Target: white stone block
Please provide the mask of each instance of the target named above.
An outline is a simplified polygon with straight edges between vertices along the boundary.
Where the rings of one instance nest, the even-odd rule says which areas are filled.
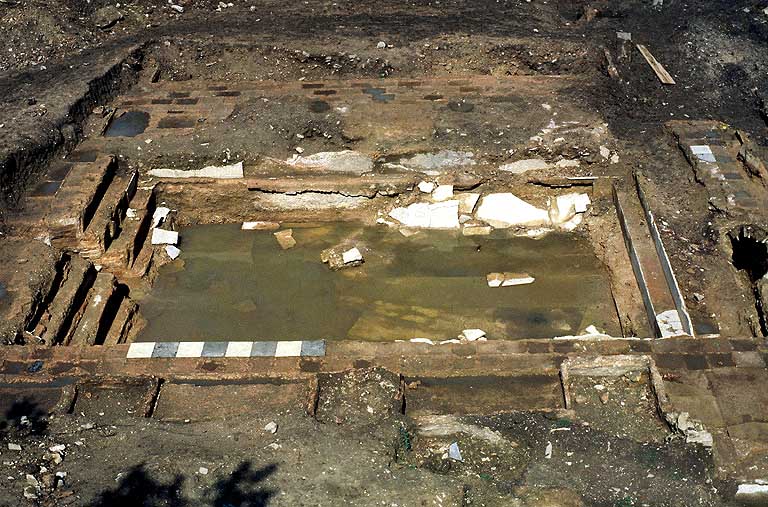
[[[179,358],[190,358],[201,357],[203,349],[205,342],[180,342],[177,350],[176,357]]]
[[[484,196],[476,212],[476,217],[497,228],[506,228],[514,226],[529,226],[533,227],[547,225],[549,221],[548,211],[529,204],[511,193],[497,193]]]
[[[171,231],[158,228],[154,228],[152,233],[151,244],[154,245],[169,244],[174,245],[178,243],[178,239],[179,235],[177,231]]]
[[[278,341],[276,348],[275,357],[297,357],[301,356],[301,351],[302,341]]]

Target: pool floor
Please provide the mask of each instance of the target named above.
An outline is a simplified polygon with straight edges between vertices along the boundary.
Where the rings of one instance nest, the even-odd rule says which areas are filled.
[[[180,259],[162,267],[153,288],[141,301],[141,313],[148,322],[138,341],[221,341],[343,339],[381,341],[404,340],[421,337],[436,340],[456,338],[464,329],[477,328],[487,331],[488,339],[542,338],[581,333],[589,324],[615,337],[621,334],[606,272],[586,239],[574,234],[551,234],[540,240],[514,237],[498,229],[492,235],[467,237],[453,231],[420,231],[409,238],[388,227],[366,227],[348,223],[292,225],[296,247],[282,251],[271,231],[243,231],[238,224],[192,226],[180,231],[182,255]],[[366,261],[358,267],[334,271],[320,261],[321,250],[341,244],[359,247]],[[485,276],[491,272],[529,273],[536,281],[529,285],[489,288]]]

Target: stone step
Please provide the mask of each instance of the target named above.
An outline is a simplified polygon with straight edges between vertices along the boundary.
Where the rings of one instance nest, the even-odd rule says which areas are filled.
[[[47,220],[51,243],[54,246],[65,249],[76,248],[78,239],[86,230],[96,211],[113,178],[117,164],[115,158],[111,155],[98,157],[95,162],[79,163],[73,165],[61,187],[53,200]]]
[[[116,281],[113,274],[102,271],[97,274],[81,317],[77,325],[64,345],[94,345],[99,339],[105,335],[114,317],[114,307],[118,304],[121,297],[116,290]]]
[[[75,325],[78,318],[78,311],[87,297],[88,292],[95,278],[95,270],[90,262],[77,256],[72,256],[67,266],[64,277],[58,290],[32,332],[49,344],[59,343],[67,337],[71,328]]]
[[[109,246],[107,250],[99,260],[101,265],[108,269],[119,277],[124,276],[130,268],[141,251],[148,235],[155,206],[155,197],[152,189],[139,189],[129,204],[134,213],[134,217],[126,217],[119,235]]]
[[[135,171],[128,175],[116,177],[108,189],[88,226],[79,241],[78,250],[82,256],[91,259],[97,258],[103,254],[115,238],[120,234],[122,225],[125,218],[129,203],[135,194],[139,174]]]
[[[126,297],[122,300],[112,323],[102,343],[96,343],[97,345],[112,346],[130,341],[133,336],[140,326],[138,324],[140,319],[137,313],[138,307],[131,299]]]

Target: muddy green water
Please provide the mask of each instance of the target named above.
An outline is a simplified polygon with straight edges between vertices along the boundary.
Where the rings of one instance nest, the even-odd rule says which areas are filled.
[[[421,231],[407,239],[395,229],[339,224],[293,226],[297,247],[283,251],[270,231],[240,231],[239,224],[194,226],[181,230],[181,259],[162,267],[153,289],[141,300],[141,312],[148,321],[140,341],[215,340],[292,340],[317,339],[391,340],[423,337],[438,340],[454,338],[465,328],[485,329],[490,339],[542,338],[578,333],[591,324],[612,335],[621,335],[606,274],[587,241],[574,235],[552,234],[540,240],[509,237],[503,230],[486,237],[465,237],[450,231]],[[334,272],[319,260],[321,250],[343,243],[359,247],[366,259],[362,266]],[[537,279],[531,285],[493,288],[487,286],[486,273],[504,271],[529,273]]]

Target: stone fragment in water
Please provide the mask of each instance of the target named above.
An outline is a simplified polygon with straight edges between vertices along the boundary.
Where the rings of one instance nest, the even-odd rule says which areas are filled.
[[[474,225],[467,224],[463,227],[462,232],[464,236],[479,236],[490,235],[492,231],[492,226]]]
[[[511,193],[496,193],[484,196],[476,212],[477,218],[486,222],[496,228],[506,228],[514,226],[529,226],[534,227],[548,225],[549,219],[547,210],[536,207],[524,201]]]
[[[342,253],[342,259],[345,264],[349,264],[357,262],[363,262],[363,257],[359,249],[355,247]]]
[[[280,226],[279,223],[266,221],[251,221],[247,222],[243,222],[240,230],[274,230],[279,229]]]
[[[494,288],[530,284],[534,282],[535,278],[527,274],[506,272],[501,273],[497,272],[487,274],[487,280],[488,286]]]
[[[167,254],[171,260],[174,260],[180,256],[181,250],[175,246],[173,245],[166,245],[165,250]]]
[[[432,193],[432,197],[434,201],[445,201],[453,197],[453,185],[439,185]]]
[[[273,233],[279,244],[283,250],[286,250],[292,248],[297,244],[296,240],[292,237],[292,229],[287,229]]]
[[[505,164],[499,167],[499,170],[516,174],[521,174],[528,171],[546,169],[551,166],[544,159],[536,158],[534,159],[527,159]]]
[[[154,228],[152,232],[151,243],[152,245],[156,245],[167,244],[174,245],[178,243],[179,233],[175,231],[172,231],[158,228]]]
[[[301,168],[325,170],[325,171],[355,174],[361,175],[372,170],[373,166],[373,162],[371,158],[361,153],[351,150],[345,150],[334,152],[319,152],[312,155],[304,156],[296,156],[285,161],[289,165]]]
[[[486,332],[480,329],[466,329],[462,331],[461,335],[459,335],[459,339],[463,341],[470,341],[468,342],[476,341],[486,336]]]
[[[201,169],[193,170],[165,169],[154,169],[149,171],[149,175],[164,178],[202,178],[225,179],[242,179],[244,176],[242,161],[234,164],[222,166],[207,166]]]

